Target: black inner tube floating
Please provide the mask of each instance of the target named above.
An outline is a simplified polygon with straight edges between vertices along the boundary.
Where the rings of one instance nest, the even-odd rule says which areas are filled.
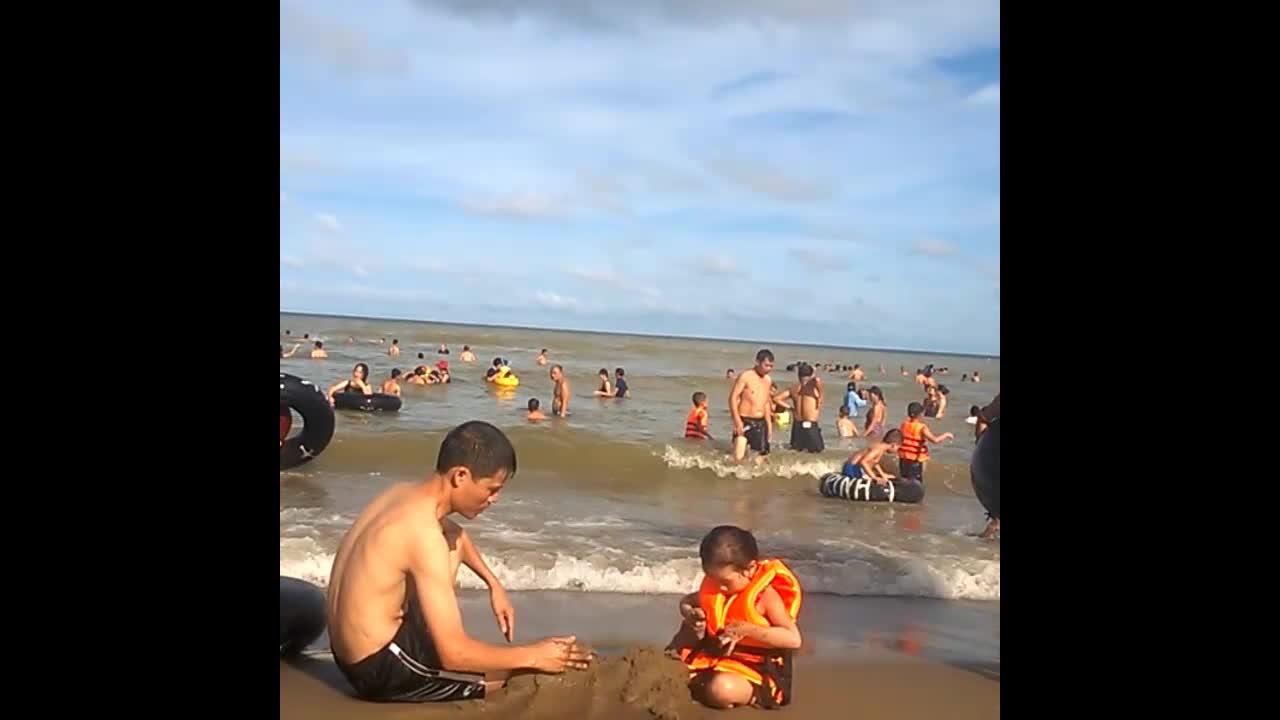
[[[865,478],[854,479],[837,472],[831,472],[822,476],[819,483],[819,493],[825,497],[836,498],[859,502],[885,502],[915,504],[923,501],[925,493],[923,484],[911,481],[892,480],[887,486],[877,483]]]
[[[345,391],[334,394],[334,407],[341,409],[358,410],[369,412],[375,411],[398,412],[402,406],[402,401],[400,397],[391,394],[377,393],[370,395],[358,392],[349,392]]]
[[[993,518],[1000,519],[1000,418],[996,417],[991,423],[978,441],[970,466],[972,484],[978,500]]]
[[[299,579],[280,576],[280,654],[282,658],[296,656],[322,635],[326,627],[326,599],[323,591],[317,586]]]
[[[285,434],[292,423],[285,420],[291,410],[297,412],[303,419],[304,427],[297,436],[282,440],[280,470],[286,470],[305,463],[320,454],[332,439],[335,423],[333,410],[323,392],[313,384],[293,375],[280,373],[281,432]]]

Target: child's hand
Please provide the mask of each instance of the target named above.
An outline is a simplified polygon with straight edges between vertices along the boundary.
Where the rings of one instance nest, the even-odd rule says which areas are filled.
[[[681,606],[681,611],[683,619],[700,638],[705,634],[706,620],[704,611],[699,607],[686,606]]]

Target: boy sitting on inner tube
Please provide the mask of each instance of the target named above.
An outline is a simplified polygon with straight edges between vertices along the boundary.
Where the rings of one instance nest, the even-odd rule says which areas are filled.
[[[795,574],[779,559],[761,559],[756,540],[749,531],[733,526],[718,526],[701,541],[700,555],[705,575],[699,591],[682,598],[679,608],[684,622],[667,648],[690,668],[690,686],[694,699],[710,707],[722,709],[750,705],[767,709],[791,704],[792,654],[803,643],[796,621],[802,601],[802,590]]]
[[[898,429],[892,429],[886,433],[882,440],[852,454],[847,460],[842,469],[841,473],[847,477],[854,479],[860,479],[867,478],[879,484],[888,484],[893,480],[893,476],[885,473],[879,464],[882,456],[886,453],[896,453],[901,443],[903,433]]]

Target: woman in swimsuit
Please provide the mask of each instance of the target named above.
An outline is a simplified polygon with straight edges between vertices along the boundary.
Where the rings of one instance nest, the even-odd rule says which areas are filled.
[[[873,386],[866,391],[871,407],[868,412],[865,426],[864,437],[871,437],[881,435],[884,429],[886,406],[881,389],[877,386]]]
[[[601,368],[599,372],[600,386],[594,393],[595,396],[602,397],[612,397],[614,395],[609,377],[609,371],[605,368]]]
[[[925,390],[925,399],[923,403],[924,416],[931,418],[941,418],[944,416],[946,400],[936,386],[926,385]]]
[[[366,395],[374,395],[374,389],[368,384],[369,366],[362,362],[356,364],[353,368],[351,378],[337,383],[330,388],[327,394],[329,400],[332,405],[334,396],[338,391],[362,393]]]

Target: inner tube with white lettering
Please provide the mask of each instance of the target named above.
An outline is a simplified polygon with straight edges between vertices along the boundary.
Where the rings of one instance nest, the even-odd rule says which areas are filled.
[[[854,479],[837,472],[831,472],[822,476],[819,485],[819,493],[825,497],[861,502],[882,502],[916,504],[923,501],[925,493],[923,484],[912,481],[902,481],[896,478],[886,485],[873,482],[865,478]]]
[[[335,424],[334,413],[323,391],[311,383],[296,376],[280,373],[280,380],[281,453],[280,469],[285,470],[298,466],[318,456],[329,443],[333,436]],[[292,426],[291,410],[301,416],[303,423],[302,431],[293,437],[287,437]]]
[[[979,501],[991,516],[998,520],[1000,515],[1000,420],[998,417],[991,421],[987,429],[979,439],[970,464],[972,486]]]
[[[334,395],[334,407],[341,409],[356,410],[370,412],[375,411],[398,412],[402,406],[402,399],[395,395],[380,393],[369,395],[363,393],[342,391]]]
[[[299,579],[280,576],[280,656],[284,658],[297,655],[318,639],[326,628],[326,599],[323,591],[317,586]]]

